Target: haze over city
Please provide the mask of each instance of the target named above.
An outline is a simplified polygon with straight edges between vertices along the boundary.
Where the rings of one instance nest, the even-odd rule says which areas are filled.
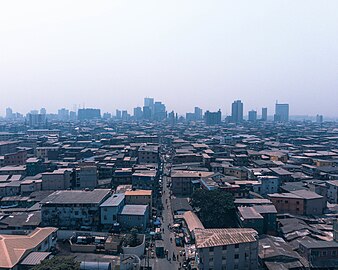
[[[104,111],[113,112],[118,108],[131,111],[133,107],[142,106],[144,96],[151,96],[166,103],[168,111],[174,110],[182,114],[198,106],[206,110],[222,110],[223,115],[230,114],[232,100],[243,100],[245,112],[267,106],[272,115],[276,101],[290,103],[290,115],[311,115],[322,114],[329,117],[337,117],[338,83],[338,34],[337,1],[302,1],[218,1],[170,1],[165,3],[156,1],[59,1],[3,1],[0,5],[0,104],[2,116],[7,106],[22,113],[44,107],[51,113],[62,107],[73,109],[74,105],[100,108]]]

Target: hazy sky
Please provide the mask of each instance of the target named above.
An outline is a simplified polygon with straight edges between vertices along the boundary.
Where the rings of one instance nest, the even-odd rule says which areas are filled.
[[[129,110],[143,103],[144,96],[151,96],[166,103],[168,111],[173,109],[181,113],[192,110],[195,105],[211,110],[222,109],[223,114],[229,113],[231,102],[235,99],[243,99],[245,112],[267,106],[271,115],[276,100],[290,103],[290,114],[323,114],[327,116],[338,116],[338,0],[258,0],[236,1],[216,0],[208,1],[192,0],[148,1],[144,0],[54,1],[19,1],[0,1],[0,110],[3,115],[7,106],[24,113],[31,109],[46,107],[48,112],[54,112],[61,107],[73,108],[75,104],[88,107],[99,107],[104,111],[114,112],[116,108]]]

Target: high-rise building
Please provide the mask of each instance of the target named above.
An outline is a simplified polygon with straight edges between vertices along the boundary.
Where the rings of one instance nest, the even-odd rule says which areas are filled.
[[[134,111],[133,113],[134,119],[139,120],[141,120],[143,116],[143,112],[141,107],[137,107],[133,109],[135,110]]]
[[[33,128],[44,128],[46,125],[46,115],[44,114],[28,113],[27,115],[28,121],[28,125]]]
[[[151,98],[148,97],[144,98],[144,106],[146,106],[152,109],[154,106],[154,98]]]
[[[100,119],[101,117],[101,113],[100,109],[86,108],[82,109],[79,109],[78,112],[78,120],[83,120]]]
[[[167,118],[166,106],[161,102],[157,101],[154,103],[154,107],[153,116],[154,120],[161,121]]]
[[[194,108],[195,120],[199,121],[197,120],[202,120],[203,116],[203,112],[201,108],[197,107]]]
[[[321,115],[317,114],[316,118],[316,122],[320,124],[323,123],[323,115]]]
[[[257,111],[253,110],[251,110],[250,112],[249,110],[248,116],[248,120],[253,122],[257,121]]]
[[[60,109],[58,111],[58,119],[62,121],[68,121],[69,119],[69,110],[68,110],[64,108]]]
[[[265,107],[266,108],[262,108],[262,113],[261,120],[263,121],[267,121],[267,108]]]
[[[221,124],[221,112],[220,110],[216,112],[214,112],[206,111],[205,114],[205,121],[206,125],[217,125]]]
[[[147,106],[144,106],[143,109],[143,119],[150,120],[152,115],[151,112],[151,108]]]
[[[107,112],[106,111],[103,115],[103,119],[111,119],[112,115],[111,117],[111,113]]]
[[[121,119],[122,117],[122,112],[121,111],[117,109],[116,112],[116,119]]]
[[[289,121],[289,104],[282,104],[276,103],[275,110],[274,121],[281,122],[285,122]]]
[[[122,110],[122,115],[121,116],[123,121],[128,121],[130,117],[130,116],[127,111],[128,110]]]
[[[13,112],[11,108],[6,108],[6,119],[13,119]]]
[[[40,110],[40,114],[46,114],[47,112],[45,108],[41,108]]]
[[[244,121],[243,120],[243,102],[242,104],[241,100],[237,100],[232,103],[232,121],[236,123]]]

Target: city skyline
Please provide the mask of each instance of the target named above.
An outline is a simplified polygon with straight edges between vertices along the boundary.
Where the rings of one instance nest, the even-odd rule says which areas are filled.
[[[44,106],[51,112],[61,107],[72,109],[74,103],[89,107],[100,107],[104,111],[113,111],[117,108],[132,109],[140,104],[145,95],[159,98],[171,108],[182,114],[196,105],[214,111],[221,109],[225,115],[231,114],[229,105],[233,100],[240,99],[245,103],[245,111],[256,110],[268,106],[268,111],[273,111],[276,100],[289,103],[294,115],[313,115],[320,114],[330,117],[337,117],[337,95],[338,83],[336,71],[338,55],[337,47],[332,45],[337,42],[337,19],[335,12],[338,7],[338,1],[327,1],[324,6],[315,1],[272,1],[231,3],[216,1],[207,5],[201,1],[193,1],[162,3],[151,1],[130,4],[118,1],[101,1],[97,3],[82,1],[50,3],[36,0],[34,5],[24,2],[20,5],[10,2],[2,2],[0,8],[0,23],[7,26],[0,28],[0,48],[2,52],[0,64],[0,87],[1,91],[0,108],[12,107],[16,111],[27,111]]]

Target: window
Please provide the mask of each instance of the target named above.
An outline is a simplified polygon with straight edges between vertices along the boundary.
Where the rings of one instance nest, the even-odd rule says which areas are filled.
[[[222,250],[227,250],[227,246],[222,246]]]
[[[239,259],[239,254],[235,254],[234,258],[237,259]]]
[[[213,252],[214,251],[214,247],[210,247],[209,250],[209,252]]]
[[[289,201],[285,200],[285,204],[288,204],[288,202]]]
[[[235,248],[239,248],[239,244],[235,244]]]

